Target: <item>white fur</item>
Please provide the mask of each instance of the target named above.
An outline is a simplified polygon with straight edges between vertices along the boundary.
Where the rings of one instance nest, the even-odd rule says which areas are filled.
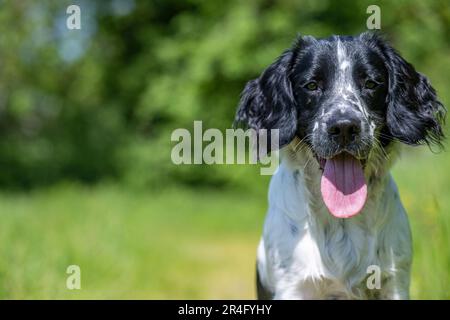
[[[348,56],[345,47],[342,42],[338,39],[336,49],[337,50],[336,54],[338,61],[339,70],[338,75],[338,79],[336,83],[335,91],[346,101],[352,103],[349,105],[354,105],[358,108],[356,111],[360,113],[368,120],[368,113],[364,105],[358,95],[356,89],[352,80],[352,71]],[[340,112],[344,113],[348,107],[349,104],[346,104],[340,107]]]
[[[313,131],[315,131],[319,128],[319,124],[318,121],[315,121],[314,124]]]
[[[366,179],[372,174],[374,178],[368,186],[369,193],[367,202],[362,212],[356,216],[346,219],[335,218],[326,209],[320,196],[320,182],[321,172],[316,160],[304,147],[297,150],[299,143],[297,138],[282,153],[282,163],[272,178],[269,191],[269,207],[264,227],[263,236],[258,249],[258,268],[262,285],[273,294],[275,299],[365,299],[370,298],[393,299],[409,299],[409,284],[412,249],[409,225],[405,211],[400,201],[396,185],[388,171],[389,164],[383,163],[387,170],[374,170],[368,165],[365,171]],[[368,289],[366,282],[368,276],[367,269],[370,265],[378,265],[382,272],[381,289]]]

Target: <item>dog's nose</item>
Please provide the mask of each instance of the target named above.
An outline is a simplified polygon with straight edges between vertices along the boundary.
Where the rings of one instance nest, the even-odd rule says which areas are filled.
[[[359,137],[361,130],[360,123],[355,119],[340,119],[333,122],[328,128],[328,134],[337,142],[342,146],[344,146],[354,141]]]

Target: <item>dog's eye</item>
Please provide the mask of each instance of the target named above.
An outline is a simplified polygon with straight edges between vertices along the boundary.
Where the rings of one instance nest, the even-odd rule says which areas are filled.
[[[308,83],[305,86],[305,88],[311,91],[314,91],[318,89],[318,86],[316,82],[313,81]]]
[[[365,88],[368,89],[373,89],[377,87],[378,85],[375,81],[369,80],[368,79],[365,83]]]

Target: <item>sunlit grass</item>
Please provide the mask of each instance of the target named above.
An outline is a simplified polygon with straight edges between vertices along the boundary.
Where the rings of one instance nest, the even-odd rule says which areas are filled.
[[[115,186],[101,186],[93,188],[66,185],[27,194],[0,194],[0,298],[73,298],[164,299],[189,298],[193,299],[254,298],[254,275],[255,253],[260,234],[266,207],[265,187],[256,192],[209,191],[205,190],[192,191],[176,189],[158,194],[135,192]],[[411,292],[413,298],[450,299],[450,155],[446,153],[435,155],[422,149],[404,155],[395,167],[394,172],[404,204],[410,215],[415,249]],[[66,287],[66,267],[72,264],[80,265],[82,274],[82,289],[70,291]]]
[[[178,190],[154,196],[150,194],[128,192],[115,187],[89,189],[78,187],[62,187],[26,195],[1,195],[0,226],[0,298],[202,298],[252,298],[255,248],[266,203],[255,198],[233,194],[209,193],[205,191],[196,193]],[[80,265],[82,275],[82,290],[66,290],[66,267],[72,264]]]
[[[450,153],[434,154],[425,149],[416,152],[405,154],[395,167],[394,172],[403,202],[409,214],[413,237],[414,251],[413,270],[411,292],[412,298],[443,299],[450,299],[450,162]]]

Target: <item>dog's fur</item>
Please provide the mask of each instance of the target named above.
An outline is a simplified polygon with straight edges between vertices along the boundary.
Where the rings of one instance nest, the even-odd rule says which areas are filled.
[[[443,136],[441,125],[445,115],[445,110],[427,79],[418,72],[377,34],[365,33],[355,37],[334,36],[326,39],[316,39],[312,37],[301,37],[256,79],[249,82],[243,92],[235,121],[254,129],[279,129],[282,162],[272,179],[269,192],[269,207],[262,238],[258,249],[257,266],[258,297],[264,299],[362,299],[366,298],[405,299],[409,297],[410,270],[412,257],[411,238],[408,220],[389,170],[396,157],[399,142],[411,145],[436,143],[440,145]],[[336,218],[328,212],[320,194],[321,162],[340,153],[347,151],[363,163],[368,192],[367,201],[361,213],[349,219]],[[329,134],[332,123],[351,119],[359,128],[354,141],[345,145],[339,143]],[[367,288],[368,266],[377,265],[381,271],[381,289]]]

